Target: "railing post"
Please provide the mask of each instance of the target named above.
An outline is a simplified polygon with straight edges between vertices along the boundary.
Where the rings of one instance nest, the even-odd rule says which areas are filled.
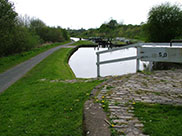
[[[149,71],[152,71],[153,63],[151,60],[149,63]]]
[[[141,48],[137,47],[137,55],[136,66],[136,70],[138,73],[140,66],[140,58],[139,60],[140,49]]]
[[[100,58],[99,53],[95,53],[97,54],[97,65],[96,63],[97,67],[97,77],[100,77],[100,66],[99,61],[100,63]]]

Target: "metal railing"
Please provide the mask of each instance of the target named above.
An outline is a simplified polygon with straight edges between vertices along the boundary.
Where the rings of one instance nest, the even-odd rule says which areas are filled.
[[[182,43],[182,40],[171,40],[170,43],[170,47],[172,47],[172,43]]]
[[[128,57],[117,59],[102,61],[100,61],[100,55],[106,53],[112,52],[124,49],[127,49],[133,47],[137,48],[138,47],[143,45],[143,43],[135,43],[137,44],[133,44],[126,46],[118,48],[111,49],[103,51],[98,52],[96,53],[97,57],[97,64],[96,62],[97,68],[97,77],[100,77],[100,65],[105,64],[117,62],[130,60],[137,59],[137,70],[139,70],[139,58],[136,56]]]
[[[173,40],[169,43],[140,43],[132,44],[127,46],[111,49],[103,51],[101,51],[96,53],[97,57],[97,64],[96,62],[97,68],[97,77],[100,77],[100,65],[105,64],[118,62],[122,61],[126,61],[136,59],[136,70],[139,71],[140,61],[141,57],[140,59],[141,56],[139,55],[140,53],[140,48],[138,48],[144,46],[142,45],[153,46],[159,46],[164,47],[166,46],[171,47],[173,42],[174,44],[175,42],[175,46],[182,46],[182,44],[177,44],[180,42],[182,42],[180,39],[180,41],[178,40]],[[137,50],[137,55],[135,56],[128,57],[116,59],[108,60],[104,61],[100,61],[100,55],[106,53],[117,51],[130,48],[132,47],[135,47]],[[152,70],[153,62],[150,62],[149,60],[149,70]]]

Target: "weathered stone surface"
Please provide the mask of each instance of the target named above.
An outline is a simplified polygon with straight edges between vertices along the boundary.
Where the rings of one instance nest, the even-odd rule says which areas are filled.
[[[111,121],[113,121],[113,123],[126,124],[127,124],[127,121],[123,119],[116,119]]]
[[[102,92],[102,90],[101,90],[98,96],[98,98],[102,99],[101,95],[102,96],[109,102],[109,105],[110,119],[116,124],[114,128],[119,132],[124,132],[126,136],[149,136],[141,133],[141,131],[144,125],[133,115],[134,109],[133,105],[137,102],[154,103],[165,104],[169,104],[182,105],[182,69],[178,70],[175,70],[175,71],[170,70],[166,71],[156,71],[149,75],[141,74],[143,73],[130,74],[126,76],[116,78],[107,83]],[[108,95],[106,87],[108,85],[113,87]]]
[[[122,107],[116,106],[109,106],[110,109],[120,109]]]
[[[143,127],[145,125],[141,124],[135,124],[135,127]]]
[[[132,119],[132,116],[130,116],[124,115],[126,116],[122,115],[124,116],[117,116],[118,118],[125,119]]]

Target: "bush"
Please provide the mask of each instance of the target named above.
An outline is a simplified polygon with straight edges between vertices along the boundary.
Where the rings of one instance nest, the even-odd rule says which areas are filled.
[[[25,51],[27,51],[35,47],[40,44],[40,40],[38,36],[34,35],[31,34],[28,30],[28,29],[22,26],[18,26],[14,27],[12,31],[7,35],[6,36],[6,37],[3,42],[4,43],[1,47],[1,56],[6,56],[12,54],[19,53]],[[5,39],[9,39],[7,40],[5,42]]]
[[[70,38],[67,31],[64,29],[62,29],[62,34],[65,41],[66,39],[66,41],[70,39]]]
[[[14,43],[16,46],[14,47],[17,54],[18,53],[23,51],[27,51],[39,45],[40,43],[40,41],[39,36],[35,35],[34,35],[31,33],[29,31],[26,27],[19,26],[15,26],[17,27],[15,28],[13,37]]]
[[[43,33],[42,33],[41,38],[46,42],[60,42],[64,41],[64,38],[62,34],[62,29],[60,28],[46,27],[45,26],[42,30],[42,32],[45,32]]]

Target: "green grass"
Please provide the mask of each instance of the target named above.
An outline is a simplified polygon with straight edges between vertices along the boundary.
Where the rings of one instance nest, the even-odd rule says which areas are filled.
[[[107,86],[106,89],[109,90],[115,87],[111,86]]]
[[[94,45],[96,44],[90,41],[86,41],[88,40],[84,41],[78,41],[72,44],[73,46],[86,45]]]
[[[35,48],[29,51],[18,54],[13,55],[5,57],[1,57],[0,60],[0,73],[1,73],[14,66],[35,56],[49,49],[59,45],[68,43],[70,41],[66,41],[68,42],[57,43],[44,46],[43,46],[39,48]]]
[[[101,81],[94,81],[85,83],[83,82],[74,83],[50,82],[50,80],[59,79],[65,80],[66,79],[75,79],[74,75],[66,62],[67,62],[68,55],[71,51],[71,49],[60,49],[39,64],[21,79],[5,91],[0,95],[0,135],[3,136],[82,136],[82,116],[83,106],[84,102],[89,98],[88,94],[90,93],[94,86],[98,85]],[[44,81],[40,81],[40,79],[47,79]]]
[[[113,44],[121,45],[125,45],[126,43],[125,42],[117,41],[112,41]]]
[[[134,112],[137,117],[139,117],[139,121],[140,119],[144,124],[144,130],[143,128],[144,133],[149,135],[152,136],[182,136],[182,106],[163,105],[156,104],[152,104],[136,103],[135,108],[135,112]]]

